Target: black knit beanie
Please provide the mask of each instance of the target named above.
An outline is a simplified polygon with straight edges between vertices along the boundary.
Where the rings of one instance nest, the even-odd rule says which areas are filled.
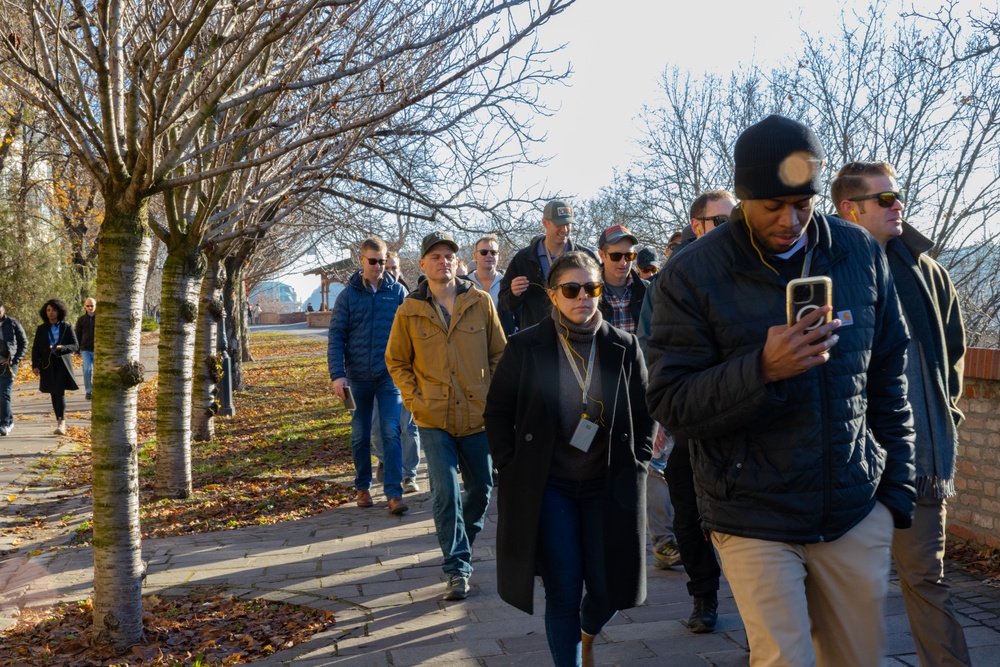
[[[810,128],[794,120],[777,115],[770,116],[744,130],[736,141],[734,153],[735,172],[734,177],[735,195],[740,200],[768,199],[791,195],[817,195],[820,191],[820,169],[824,155],[817,136]]]

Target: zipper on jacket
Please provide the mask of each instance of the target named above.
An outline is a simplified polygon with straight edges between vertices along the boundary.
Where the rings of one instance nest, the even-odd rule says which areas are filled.
[[[832,487],[831,476],[832,464],[831,460],[832,454],[831,449],[828,398],[827,379],[825,364],[819,367],[820,373],[820,390],[822,406],[821,410],[822,422],[824,486],[823,494],[824,498],[822,520],[819,532],[820,536],[820,541],[824,541],[824,534],[830,514],[832,502]]]

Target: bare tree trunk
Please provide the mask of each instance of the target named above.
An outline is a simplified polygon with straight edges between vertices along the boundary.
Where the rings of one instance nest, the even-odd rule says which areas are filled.
[[[194,387],[192,397],[191,424],[192,433],[194,441],[212,441],[214,437],[214,416],[218,410],[218,400],[214,370],[216,362],[217,329],[223,312],[223,307],[219,292],[222,281],[221,264],[218,259],[210,257],[205,278],[202,282],[199,300],[200,305],[195,344]]]
[[[239,253],[225,258],[226,272],[223,295],[226,314],[227,339],[231,366],[233,391],[243,391],[246,387],[242,366],[243,361],[249,361],[253,358],[249,355],[248,336],[248,329],[245,324],[247,315],[246,301],[242,285],[243,277],[244,257]]]
[[[192,248],[187,240],[183,238],[172,241],[168,249],[162,277],[161,324],[158,351],[158,384],[156,428],[156,469],[154,485],[156,496],[170,498],[188,498],[192,490],[191,457],[191,417],[194,351],[200,291],[206,268],[206,258],[196,247]]]
[[[95,330],[95,357],[92,413],[94,573],[94,631],[99,641],[107,641],[119,646],[133,645],[143,640],[141,588],[143,571],[140,536],[136,418],[138,387],[143,378],[143,368],[139,361],[141,320],[144,288],[151,244],[148,222],[148,199],[129,202],[130,193],[109,189],[105,194],[107,208],[98,239],[100,258],[97,285],[98,313]]]

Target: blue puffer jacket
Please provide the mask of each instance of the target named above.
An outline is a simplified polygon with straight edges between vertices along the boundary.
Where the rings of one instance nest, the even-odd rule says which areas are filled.
[[[384,274],[377,291],[373,292],[365,287],[360,270],[349,279],[347,286],[337,297],[331,318],[328,340],[328,367],[332,381],[345,377],[349,380],[364,381],[379,380],[388,377],[384,356],[390,332],[396,311],[408,292],[388,273]]]

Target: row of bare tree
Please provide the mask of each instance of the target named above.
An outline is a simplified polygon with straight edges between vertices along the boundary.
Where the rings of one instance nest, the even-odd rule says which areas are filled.
[[[598,229],[615,219],[630,225],[648,243],[662,248],[670,234],[687,224],[689,205],[701,191],[730,187],[732,180],[732,146],[741,131],[770,112],[801,119],[816,130],[827,152],[827,183],[844,163],[856,160],[885,160],[895,165],[907,195],[906,219],[936,242],[935,255],[948,268],[962,294],[971,341],[992,346],[1000,342],[1000,251],[1000,168],[1000,21],[996,15],[962,16],[951,2],[933,15],[890,15],[884,3],[876,3],[862,14],[845,14],[832,36],[803,32],[803,50],[769,72],[755,66],[742,67],[725,76],[709,75],[699,78],[671,67],[661,77],[659,103],[646,106],[641,115],[640,159],[617,174],[613,183],[581,207],[582,238],[595,237]],[[833,213],[834,207],[828,202],[819,206]]]
[[[406,0],[4,0],[0,12],[4,40],[0,82],[46,120],[47,127],[90,178],[102,210],[96,238],[98,317],[92,417],[95,572],[94,623],[100,637],[123,647],[142,641],[142,618],[136,427],[137,387],[143,375],[138,356],[143,296],[154,234],[163,244],[155,487],[162,496],[183,497],[191,492],[191,434],[211,438],[213,328],[225,312],[236,360],[247,328],[243,284],[255,267],[281,265],[311,246],[350,244],[395,220],[400,241],[414,219],[461,227],[463,209],[494,216],[496,189],[525,155],[531,127],[515,118],[538,107],[537,87],[564,75],[545,68],[545,53],[534,39],[539,28],[569,7],[574,0],[467,0],[441,3]]]

